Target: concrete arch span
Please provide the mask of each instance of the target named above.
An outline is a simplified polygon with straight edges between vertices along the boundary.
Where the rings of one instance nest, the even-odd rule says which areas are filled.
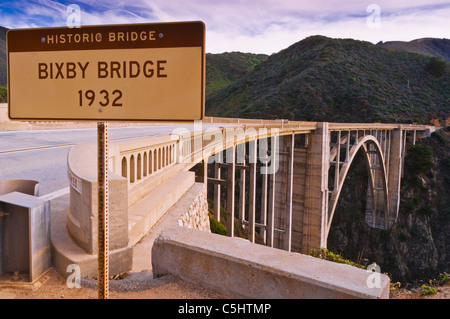
[[[375,228],[388,228],[388,214],[389,210],[387,168],[386,170],[385,160],[382,149],[378,140],[372,134],[359,138],[357,142],[349,148],[348,155],[340,168],[338,174],[338,180],[335,184],[330,196],[328,208],[328,213],[327,234],[329,233],[336,208],[345,180],[358,151],[363,150],[369,179],[368,186],[368,190],[366,210],[366,221],[369,226]],[[338,156],[336,146],[330,153],[330,160],[336,162]],[[341,138],[341,143],[346,143],[348,136]]]

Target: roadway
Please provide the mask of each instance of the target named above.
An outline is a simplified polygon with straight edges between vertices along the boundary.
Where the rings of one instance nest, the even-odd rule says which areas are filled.
[[[21,179],[35,180],[39,182],[40,196],[68,187],[69,185],[67,177],[67,154],[71,147],[79,143],[88,142],[95,142],[97,138],[97,128],[87,128],[85,129],[66,129],[44,130],[9,131],[0,132],[0,181],[6,180]],[[108,131],[109,141],[113,142],[117,140],[151,137],[170,134],[176,128],[180,126],[189,130],[193,130],[193,125],[183,123],[178,125],[169,125],[122,127],[109,127]]]

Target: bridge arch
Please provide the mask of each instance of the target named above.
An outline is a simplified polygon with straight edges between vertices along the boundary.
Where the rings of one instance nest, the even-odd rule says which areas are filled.
[[[366,221],[371,227],[386,228],[389,209],[387,172],[383,152],[379,142],[373,135],[367,135],[358,139],[357,143],[351,146],[347,157],[340,168],[338,182],[332,192],[329,200],[328,213],[327,234],[329,233],[336,208],[346,177],[353,162],[359,150],[363,150],[368,174],[368,198],[366,208]],[[330,151],[330,160],[333,160],[337,154],[337,150]],[[347,135],[344,139],[348,139]]]

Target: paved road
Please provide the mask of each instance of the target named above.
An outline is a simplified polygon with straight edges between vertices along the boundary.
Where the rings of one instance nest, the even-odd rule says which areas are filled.
[[[97,129],[60,129],[56,130],[45,130],[0,132],[0,180],[23,179],[35,180],[39,182],[40,196],[59,190],[68,186],[67,173],[67,155],[71,146],[83,142],[96,141],[97,135]],[[179,125],[165,125],[163,126],[114,127],[109,127],[109,138],[111,142],[118,139],[130,139],[138,137],[148,137],[171,133]],[[193,125],[181,124],[188,129],[192,131]]]

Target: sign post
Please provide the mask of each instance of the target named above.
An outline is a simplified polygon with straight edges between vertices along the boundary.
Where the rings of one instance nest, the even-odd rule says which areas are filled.
[[[108,299],[109,260],[108,233],[108,142],[107,121],[190,121],[203,119],[204,113],[205,78],[205,25],[201,21],[150,24],[86,26],[79,28],[63,28],[16,29],[7,31],[8,87],[8,115],[11,120],[80,121],[97,121],[98,145],[98,299]]]
[[[98,154],[98,299],[108,299],[109,262],[109,251],[108,242],[109,238],[108,225],[109,218],[108,205],[108,139],[107,122],[97,122],[98,144],[97,150]]]

